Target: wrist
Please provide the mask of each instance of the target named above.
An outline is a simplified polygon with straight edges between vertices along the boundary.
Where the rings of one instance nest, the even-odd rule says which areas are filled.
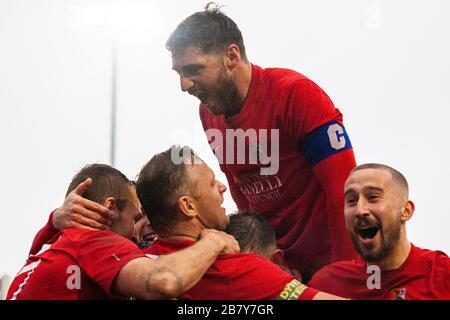
[[[204,242],[203,243],[208,247],[208,250],[214,251],[216,255],[218,255],[224,250],[225,246],[225,242],[221,238],[214,235],[210,233],[199,240]]]
[[[56,224],[55,226],[55,221],[54,217],[56,212],[59,208],[51,212],[51,213],[49,217],[48,223],[47,223],[50,228],[55,231],[59,231],[59,229]]]

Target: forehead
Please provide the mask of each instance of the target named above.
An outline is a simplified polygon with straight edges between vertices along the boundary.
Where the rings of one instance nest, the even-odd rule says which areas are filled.
[[[202,162],[198,164],[192,164],[188,165],[187,170],[189,177],[194,181],[202,179],[209,178],[213,175],[213,171],[204,161],[200,161]]]
[[[131,196],[130,201],[133,206],[137,209],[139,209],[141,206],[139,199],[137,195],[135,186],[130,186],[130,194]]]
[[[364,169],[355,171],[351,173],[347,180],[345,184],[345,191],[352,189],[361,189],[367,187],[374,187],[379,188],[384,190],[390,187],[392,180],[392,175],[388,171],[381,169],[371,169]]]
[[[184,67],[195,64],[206,64],[210,63],[214,61],[215,56],[211,54],[205,54],[202,49],[193,45],[191,45],[184,48],[177,50],[172,56],[172,68],[178,71]]]

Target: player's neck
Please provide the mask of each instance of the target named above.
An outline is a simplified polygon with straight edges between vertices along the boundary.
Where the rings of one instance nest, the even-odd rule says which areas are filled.
[[[369,263],[374,264],[379,266],[382,271],[394,270],[400,268],[402,264],[406,261],[410,253],[411,247],[411,243],[407,240],[405,235],[392,250],[381,262],[375,263]]]
[[[233,78],[237,91],[237,101],[233,104],[232,109],[228,110],[225,114],[226,117],[229,117],[239,113],[243,107],[248,94],[251,82],[252,76],[252,65],[248,62],[243,62],[236,66],[235,74]]]
[[[181,222],[176,225],[170,228],[170,231],[162,232],[158,234],[159,238],[164,240],[178,242],[182,241],[191,240],[195,241],[198,240],[201,230],[197,225],[192,223],[186,222]]]

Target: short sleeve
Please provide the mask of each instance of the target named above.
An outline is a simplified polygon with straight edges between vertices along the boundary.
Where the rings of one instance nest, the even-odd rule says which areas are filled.
[[[240,260],[237,268],[235,268],[230,278],[235,285],[233,287],[236,291],[233,297],[236,299],[250,299],[254,300],[275,299],[282,299],[286,300],[293,299],[302,299],[301,295],[304,293],[307,295],[311,293],[306,286],[297,280],[292,276],[267,259],[252,254],[246,255],[237,255],[236,258]],[[291,296],[291,292],[297,293]]]
[[[76,234],[76,242],[78,246],[77,260],[82,271],[94,282],[101,287],[101,289],[113,297],[112,287],[115,279],[120,270],[130,261],[137,258],[146,257],[143,253],[134,243],[129,240],[110,231],[88,230],[83,230]]]
[[[284,125],[287,132],[295,141],[300,142],[308,133],[325,124],[334,120],[342,123],[342,116],[338,109],[334,107],[333,103],[329,97],[319,86],[309,79],[301,79],[292,83],[287,95],[285,109],[283,112]]]

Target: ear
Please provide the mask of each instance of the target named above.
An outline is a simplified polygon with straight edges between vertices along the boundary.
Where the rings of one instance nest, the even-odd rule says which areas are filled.
[[[406,201],[402,209],[401,216],[401,221],[404,222],[405,222],[411,219],[413,215],[415,210],[415,206],[413,202],[411,200],[407,200],[409,201]]]
[[[114,218],[112,219],[116,219],[117,217],[117,202],[115,198],[113,197],[109,197],[105,199],[102,205],[110,210],[114,213]]]
[[[225,65],[229,70],[233,70],[238,64],[241,60],[240,50],[238,46],[235,44],[230,44],[227,48],[224,55],[225,63]]]
[[[280,266],[283,265],[284,261],[284,251],[278,248],[272,252],[272,253],[269,259],[274,263]]]
[[[178,199],[177,205],[181,213],[188,217],[193,218],[198,215],[198,213],[194,199],[188,196],[183,196]]]

